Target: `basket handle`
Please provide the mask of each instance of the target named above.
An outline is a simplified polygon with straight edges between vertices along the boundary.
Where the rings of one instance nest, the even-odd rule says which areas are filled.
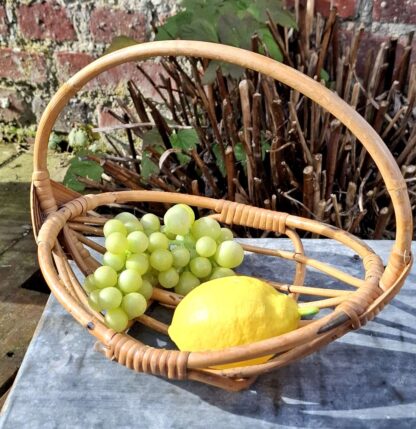
[[[142,60],[158,56],[182,56],[199,57],[231,63],[262,73],[291,87],[323,107],[344,124],[364,146],[376,164],[384,180],[394,208],[396,220],[396,240],[385,272],[382,279],[389,286],[406,265],[410,263],[411,257],[410,249],[413,230],[411,209],[405,181],[391,153],[374,129],[350,106],[337,95],[318,82],[290,67],[262,55],[234,47],[214,43],[194,41],[173,40],[171,41],[151,42],[131,46],[106,55],[89,64],[64,83],[53,97],[43,113],[38,128],[35,142],[33,183],[36,194],[43,212],[48,213],[56,210],[57,208],[47,169],[47,149],[49,137],[56,119],[70,99],[88,82],[104,71],[129,61]]]

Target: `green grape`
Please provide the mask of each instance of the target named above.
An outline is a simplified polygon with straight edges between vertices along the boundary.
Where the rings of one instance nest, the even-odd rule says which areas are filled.
[[[227,241],[235,239],[234,238],[233,233],[229,228],[223,227],[222,226],[220,234],[217,240],[219,242]]]
[[[96,289],[97,289],[97,286],[94,279],[94,275],[92,273],[85,278],[83,285],[84,290],[88,293],[90,293]]]
[[[120,306],[123,296],[119,289],[115,287],[108,287],[99,291],[99,303],[101,308],[106,310],[110,310]]]
[[[217,267],[218,268],[214,268],[209,279],[210,280],[231,276],[235,276],[235,272],[229,268]]]
[[[181,203],[177,205],[186,210],[191,220],[191,224],[193,224],[195,221],[195,214],[193,210],[190,206],[189,206],[185,204]]]
[[[136,271],[137,272],[141,275],[143,275],[148,271],[149,267],[149,257],[147,254],[141,253],[137,253],[139,254],[133,254],[128,257],[125,264],[127,269],[131,269]]]
[[[160,272],[158,276],[158,280],[161,286],[165,287],[166,288],[173,288],[178,283],[179,279],[179,275],[175,268],[172,267],[168,269],[168,270]]]
[[[152,286],[156,285],[158,281],[157,276],[158,278],[158,272],[152,268],[150,268],[147,273],[143,275],[142,280],[143,278],[143,282],[145,281],[149,282]],[[143,285],[142,286],[143,288]]]
[[[105,244],[107,251],[117,254],[124,254],[127,249],[128,251],[128,242],[126,236],[119,232],[113,232],[113,233],[106,237]]]
[[[127,231],[123,223],[119,220],[115,219],[112,219],[107,221],[104,225],[103,230],[104,236],[107,237],[111,234],[117,232],[122,234],[125,235],[127,234]]]
[[[127,234],[129,234],[135,231],[143,231],[143,227],[140,221],[136,220],[136,221],[127,222],[124,224],[127,231]]]
[[[198,256],[198,255],[195,249],[196,241],[190,234],[189,235],[183,236],[177,236],[175,242],[174,241],[175,248],[183,248],[183,247],[189,252],[190,258],[191,259],[192,259]]]
[[[134,270],[130,269],[126,269],[120,273],[118,280],[118,286],[121,291],[125,294],[132,292],[135,292],[139,290],[142,284],[142,279],[139,273]]]
[[[97,287],[97,288],[101,289],[114,286],[117,284],[117,273],[112,267],[106,266],[102,266],[98,268],[95,271],[93,275],[94,277],[94,281]]]
[[[164,216],[164,222],[169,232],[179,235],[186,235],[189,231],[193,222],[191,217],[188,211],[184,206],[179,204],[172,207],[167,210]]]
[[[181,244],[183,244],[186,248],[190,249],[195,247],[196,241],[195,236],[194,238],[192,234],[188,234],[184,235],[177,235],[176,237],[176,241],[177,241]]]
[[[215,259],[218,264],[222,267],[227,268],[234,268],[241,264],[243,260],[244,256],[244,251],[240,244],[234,241],[225,241],[220,243],[218,247],[215,255]]]
[[[190,252],[184,247],[177,247],[171,250],[171,251],[173,258],[173,266],[176,268],[180,268],[184,267],[189,263],[190,259]]]
[[[102,308],[100,305],[99,298],[99,294],[100,290],[93,290],[89,295],[88,300],[88,304],[90,308],[97,312],[99,312],[103,309]]]
[[[149,240],[147,236],[144,232],[140,231],[133,231],[127,236],[128,246],[128,250],[133,253],[141,253],[145,251],[148,247],[149,243]]]
[[[202,257],[196,257],[190,261],[189,267],[191,271],[196,277],[201,278],[209,276],[211,272],[212,268],[212,266],[208,258]]]
[[[209,258],[210,261],[213,268],[215,268],[219,267],[218,263],[215,260],[215,254]]]
[[[150,265],[155,269],[159,271],[165,271],[169,269],[172,265],[173,261],[173,258],[172,253],[165,249],[157,249],[151,254],[150,259]]]
[[[193,236],[197,239],[201,238],[205,236],[209,236],[215,240],[220,236],[221,232],[221,228],[219,223],[214,219],[208,217],[204,217],[195,221],[192,227],[191,231]]]
[[[127,235],[134,231],[143,231],[143,227],[139,220],[138,221],[137,217],[132,214],[128,212],[123,212],[119,214],[115,217],[115,218],[123,223],[127,231]]]
[[[148,235],[152,233],[152,232],[156,232],[160,230],[160,223],[159,218],[155,215],[150,213],[146,213],[141,219],[141,223],[144,229],[144,230]]]
[[[159,232],[155,232],[151,234],[150,233],[148,240],[149,240],[148,251],[152,252],[157,249],[165,249],[167,250],[169,246],[169,240],[163,233]]]
[[[184,296],[186,295],[192,290],[200,284],[200,281],[195,275],[188,271],[185,271],[180,275],[178,284],[175,287],[175,292],[179,294]]]
[[[216,251],[217,247],[216,241],[213,238],[206,236],[199,238],[196,244],[196,251],[200,256],[207,257],[207,258],[214,255]]]
[[[147,305],[146,299],[139,293],[134,292],[128,294],[123,297],[121,307],[122,309],[127,315],[130,320],[138,317],[142,315],[146,311]]]
[[[115,218],[116,219],[120,221],[124,224],[125,224],[128,222],[137,222],[139,221],[135,215],[131,213],[127,212],[123,212],[116,215]]]
[[[128,324],[128,317],[126,313],[120,308],[119,307],[107,311],[105,315],[105,319],[107,326],[117,332],[121,332],[125,330],[127,328]]]
[[[146,300],[149,300],[151,298],[153,291],[153,287],[151,283],[151,282],[144,278],[143,277],[143,282],[141,287],[140,290],[140,294],[144,296]],[[155,278],[155,285],[157,281],[157,278]]]
[[[124,267],[125,261],[126,259],[124,254],[115,254],[110,252],[106,252],[103,256],[103,265],[111,267],[116,271],[121,271]]]
[[[167,225],[163,225],[160,231],[170,240],[175,240],[176,236],[176,234],[169,232],[169,231],[166,226]]]

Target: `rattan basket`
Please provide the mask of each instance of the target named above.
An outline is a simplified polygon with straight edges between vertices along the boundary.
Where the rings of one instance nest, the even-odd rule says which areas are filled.
[[[371,319],[389,302],[402,286],[411,266],[412,215],[405,182],[393,157],[379,136],[361,116],[334,93],[298,71],[264,56],[229,46],[195,41],[166,41],[140,44],[107,55],[86,66],[61,87],[49,103],[40,121],[36,137],[32,194],[32,219],[38,245],[39,263],[44,276],[54,295],[74,318],[102,343],[107,357],[135,370],[176,379],[192,379],[235,391],[248,387],[258,375],[273,370],[311,353],[353,329],[357,329]],[[313,220],[233,202],[173,193],[148,191],[129,191],[80,196],[51,180],[47,168],[47,146],[50,133],[59,114],[71,98],[89,81],[106,70],[129,61],[143,60],[154,56],[181,56],[200,57],[232,63],[267,75],[295,89],[326,109],[343,123],[362,143],[375,162],[383,178],[394,207],[397,227],[396,240],[386,267],[370,247],[348,232]],[[100,264],[89,254],[88,247],[103,252],[104,248],[88,238],[87,235],[102,235],[102,225],[106,220],[92,212],[97,206],[125,202],[183,203],[212,210],[216,219],[225,224],[243,225],[265,230],[271,230],[287,236],[293,241],[294,252],[267,249],[245,246],[246,250],[287,259],[297,265],[293,285],[274,283],[277,289],[291,293],[297,297],[303,294],[316,297],[315,305],[332,309],[331,313],[314,321],[302,323],[298,329],[287,334],[250,344],[230,348],[219,351],[190,353],[183,351],[159,349],[148,346],[133,338],[127,333],[117,333],[105,326],[102,315],[89,309],[85,295],[67,259],[73,259],[84,274],[89,274]],[[365,274],[363,280],[307,256],[296,230],[307,231],[334,239],[351,249],[362,258]],[[351,291],[303,286],[306,266],[310,266],[351,286]],[[275,357],[263,364],[225,369],[212,369],[213,366],[246,360],[271,354]],[[175,307],[182,297],[168,291],[156,288],[151,300]],[[158,332],[167,333],[167,325],[144,314],[137,320]]]

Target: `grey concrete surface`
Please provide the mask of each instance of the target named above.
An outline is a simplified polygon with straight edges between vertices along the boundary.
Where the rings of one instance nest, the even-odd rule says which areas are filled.
[[[114,362],[110,362],[93,349],[94,339],[66,313],[54,298],[50,299],[0,418],[0,429],[28,428],[32,429],[67,428],[256,428],[416,428],[416,422],[416,273],[414,268],[403,289],[393,302],[374,320],[358,331],[350,333],[316,353],[300,361],[260,378],[250,389],[239,393],[230,393],[194,382],[177,382],[143,374],[137,374]],[[361,271],[361,262],[355,258],[353,253],[329,240],[305,240],[306,253],[358,275]],[[240,272],[290,281],[293,271],[284,261],[248,254]],[[324,276],[313,270],[309,270],[306,284],[331,287]],[[369,242],[386,261],[392,242],[388,241]],[[287,240],[267,240],[256,240],[263,246],[291,249]],[[151,340],[154,345],[165,346],[168,340],[162,335]],[[149,342],[148,333],[142,331],[136,334]]]

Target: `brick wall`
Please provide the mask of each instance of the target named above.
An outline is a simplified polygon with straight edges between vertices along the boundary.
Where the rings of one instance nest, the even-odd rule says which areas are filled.
[[[163,17],[175,10],[176,0],[115,0],[111,1],[97,0],[48,0],[44,1],[16,0],[0,0],[0,124],[13,121],[25,125],[37,123],[47,103],[58,87],[77,71],[102,54],[115,35],[127,35],[139,41],[151,40],[151,21],[158,16]],[[143,77],[132,63],[117,67],[103,74],[88,84],[65,110],[57,125],[58,130],[67,130],[73,122],[96,120],[95,114],[100,111],[103,104],[111,103],[113,97],[123,93],[125,81],[131,77],[144,87],[144,92],[152,96],[152,89],[144,83]],[[146,62],[143,67],[151,74],[159,72],[160,66],[156,63]]]
[[[50,97],[65,80],[102,53],[115,35],[128,35],[140,41],[151,40],[151,21],[156,16],[164,17],[176,9],[176,0],[78,0],[34,0],[0,0],[0,122],[14,121],[23,124],[31,124],[37,122]],[[358,23],[364,23],[366,31],[360,54],[365,58],[366,50],[376,48],[389,36],[397,36],[400,43],[404,43],[405,35],[416,27],[416,0],[332,0],[338,9],[341,20],[340,30],[347,42]],[[96,113],[100,111],[103,104],[111,103],[113,97],[122,93],[127,78],[132,77],[141,82],[150,95],[152,90],[145,85],[142,77],[133,64],[126,64],[105,73],[87,85],[65,111],[57,126],[59,130],[67,129],[72,122],[94,120]],[[331,1],[327,0],[315,0],[315,9],[327,17]],[[157,73],[160,67],[156,62],[144,65],[150,73]],[[413,50],[413,63],[416,59],[416,46]],[[289,6],[295,2],[287,0]]]
[[[324,16],[328,16],[331,3],[337,7],[339,16],[341,18],[339,27],[341,43],[345,46],[350,43],[354,33],[359,26],[364,26],[364,32],[358,52],[358,75],[362,71],[365,62],[370,51],[377,52],[381,44],[389,38],[396,38],[399,45],[405,46],[408,42],[408,34],[412,31],[416,31],[416,0],[315,0],[315,9]],[[410,63],[416,63],[416,38],[413,38],[412,50]]]

